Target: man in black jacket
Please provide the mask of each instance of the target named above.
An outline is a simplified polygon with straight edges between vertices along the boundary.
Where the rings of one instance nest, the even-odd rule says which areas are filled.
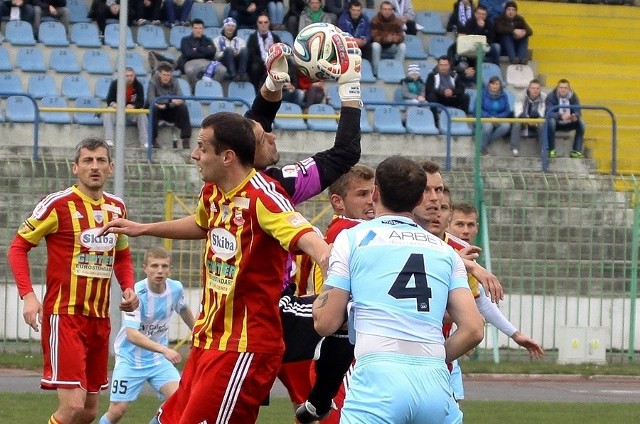
[[[142,83],[137,79],[133,69],[126,66],[125,73],[126,84],[125,89],[125,109],[142,109],[144,105],[144,91]],[[138,136],[141,147],[145,147],[148,142],[147,127],[147,115],[144,113],[129,113],[125,115],[127,121],[136,123],[138,128]],[[116,113],[103,113],[103,125],[105,133],[105,141],[109,146],[113,146],[114,134],[114,129],[116,118]],[[109,108],[117,109],[117,80],[113,80],[110,85],[106,101]]]
[[[257,23],[257,32],[251,33],[247,41],[247,47],[249,60],[247,68],[250,80],[257,92],[259,92],[260,88],[266,77],[265,63],[270,47],[275,44],[281,42],[280,38],[277,34],[270,31],[270,20],[268,14],[264,13],[258,16]]]
[[[468,114],[469,101],[469,97],[465,92],[465,87],[458,75],[451,70],[451,59],[447,56],[441,56],[438,60],[437,68],[428,75],[425,88],[425,97],[428,102],[437,103],[450,107],[454,107],[462,110]]]
[[[203,20],[196,18],[191,21],[191,26],[192,34],[182,38],[180,49],[182,53],[178,60],[177,67],[184,72],[191,87],[191,91],[193,91],[197,82],[202,76],[211,62],[214,60],[216,49],[212,40],[204,34],[204,24]],[[222,64],[218,64],[215,68],[215,75],[221,75],[223,79],[228,70]],[[223,80],[214,76],[212,79],[220,81]],[[184,93],[188,95],[192,93]]]

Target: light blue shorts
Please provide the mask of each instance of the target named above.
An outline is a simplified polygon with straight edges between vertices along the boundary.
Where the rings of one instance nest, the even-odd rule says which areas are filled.
[[[451,389],[453,393],[454,398],[459,401],[464,399],[464,389],[462,377],[461,368],[459,365],[458,360],[454,360],[451,366],[453,366],[450,379],[451,383]]]
[[[362,356],[356,362],[341,415],[341,424],[386,424],[439,424],[445,421],[451,408],[457,408],[450,389],[450,374],[443,359],[428,357],[411,356],[394,353],[375,353]]]
[[[121,362],[116,365],[112,374],[110,400],[112,402],[132,402],[137,399],[145,382],[148,382],[156,392],[159,399],[163,400],[164,398],[160,392],[160,388],[168,382],[176,382],[180,380],[180,375],[177,369],[168,361],[164,360],[160,364],[143,368],[133,368],[127,363]]]

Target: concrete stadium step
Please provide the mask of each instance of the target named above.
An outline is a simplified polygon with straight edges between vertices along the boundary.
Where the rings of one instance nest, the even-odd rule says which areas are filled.
[[[558,48],[559,44],[573,49],[584,44],[584,38],[573,35],[573,34],[565,36],[559,34],[555,35],[535,35],[530,39],[529,48],[535,50],[543,48]],[[640,37],[636,38],[627,38],[619,39],[606,37],[600,36],[594,39],[590,39],[588,45],[590,49],[613,51],[629,52],[634,50],[640,40]],[[562,42],[558,43],[558,37],[562,37]]]
[[[592,50],[587,45],[579,47],[572,47],[568,49],[558,46],[557,48],[535,49],[533,54],[536,60],[541,64],[548,60],[561,59],[567,63],[575,63],[577,70],[580,66],[586,66],[597,58],[598,63],[625,65],[633,65],[638,63],[638,58],[629,52],[625,52],[601,50]]]
[[[529,20],[529,16],[549,17],[558,16],[570,16],[588,19],[595,17],[605,18],[628,19],[640,18],[640,10],[634,7],[620,6],[601,4],[588,4],[536,1],[527,1],[523,0],[517,2],[518,6],[518,11]]]
[[[561,42],[563,36],[581,38],[585,40],[591,40],[597,34],[598,39],[615,40],[636,40],[640,39],[640,35],[636,32],[630,32],[621,30],[619,26],[599,26],[594,35],[594,25],[574,24],[569,24],[566,22],[562,25],[553,24],[546,22],[540,22],[534,23],[529,21],[535,15],[530,15],[525,17],[534,31],[534,35],[530,38],[530,43],[535,44],[536,37],[540,36],[547,37],[557,36],[558,42]],[[570,48],[574,47],[571,44]]]

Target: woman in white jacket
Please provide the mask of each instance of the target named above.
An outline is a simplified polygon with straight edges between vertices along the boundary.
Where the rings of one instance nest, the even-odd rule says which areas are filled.
[[[215,59],[223,64],[227,69],[227,77],[237,81],[248,81],[247,69],[248,57],[248,53],[245,41],[237,35],[237,25],[235,20],[228,16],[223,22],[222,33],[213,40],[216,48]]]

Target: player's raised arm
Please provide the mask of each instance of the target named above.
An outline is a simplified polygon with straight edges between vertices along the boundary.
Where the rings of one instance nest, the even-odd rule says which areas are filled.
[[[123,234],[133,237],[145,235],[165,238],[189,240],[206,238],[206,230],[197,225],[194,216],[187,216],[180,219],[150,223],[140,223],[125,219],[116,219],[104,225],[98,235],[106,233]]]

